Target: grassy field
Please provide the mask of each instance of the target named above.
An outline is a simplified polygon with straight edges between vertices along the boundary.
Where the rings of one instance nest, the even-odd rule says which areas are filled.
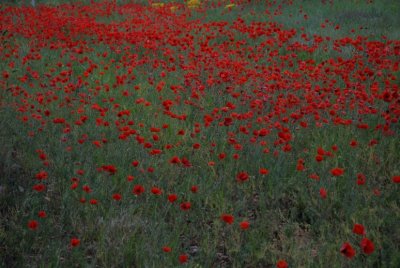
[[[400,126],[400,109],[400,2],[387,0],[211,1],[38,1],[33,8],[28,1],[5,1],[0,4],[0,123],[0,267],[232,267],[400,267]]]

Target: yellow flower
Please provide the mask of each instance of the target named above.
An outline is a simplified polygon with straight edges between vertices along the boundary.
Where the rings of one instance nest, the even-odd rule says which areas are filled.
[[[164,3],[152,3],[152,5],[151,3],[152,7],[158,8],[159,7],[163,7],[164,5]]]
[[[197,8],[199,7],[201,3],[200,4],[200,0],[189,0],[187,3],[188,8]]]
[[[231,8],[237,6],[233,3],[225,5],[225,7],[226,9]]]

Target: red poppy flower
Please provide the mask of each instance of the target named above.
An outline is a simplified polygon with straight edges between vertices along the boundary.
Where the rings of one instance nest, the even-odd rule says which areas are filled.
[[[372,241],[367,238],[363,238],[361,242],[361,247],[364,253],[369,255],[373,253],[374,251],[374,245]]]
[[[400,183],[400,176],[393,176],[392,178],[392,182],[395,183]]]
[[[180,157],[175,156],[171,158],[169,162],[173,164],[177,164],[181,162],[182,161],[178,158]]]
[[[237,179],[238,181],[243,182],[249,179],[249,177],[248,173],[244,172],[241,172],[237,174]]]
[[[160,188],[156,187],[152,187],[151,192],[155,195],[161,195],[162,194],[162,190]]]
[[[189,202],[184,202],[180,204],[180,208],[185,211],[189,210],[191,207],[191,203]]]
[[[267,175],[269,172],[269,170],[265,168],[260,168],[259,171],[260,174],[263,175]]]
[[[358,143],[357,141],[353,139],[354,140],[351,140],[350,145],[351,147],[355,147],[359,144]]]
[[[117,201],[120,201],[122,199],[122,195],[118,193],[116,193],[112,195],[112,198]]]
[[[186,158],[184,156],[181,160],[182,164],[186,167],[191,167],[192,166],[191,162]]]
[[[38,212],[38,217],[41,218],[46,218],[47,216],[46,212],[42,210]]]
[[[327,192],[325,188],[320,188],[319,193],[320,193],[320,197],[323,199],[326,199],[327,195]]]
[[[45,171],[41,171],[35,175],[35,178],[38,180],[43,180],[48,178],[48,173]]]
[[[279,268],[286,268],[288,267],[288,263],[284,260],[280,260],[276,263],[276,267]]]
[[[345,169],[341,168],[336,167],[336,168],[331,169],[331,174],[334,176],[340,176],[344,174],[344,170]]]
[[[195,185],[191,187],[191,192],[193,193],[197,193],[198,191],[198,187],[199,186]]]
[[[374,190],[373,188],[373,192],[375,196],[380,196],[381,195],[381,191],[379,189],[375,188]]]
[[[361,235],[365,235],[365,229],[363,225],[361,224],[354,224],[353,231],[353,233]]]
[[[354,257],[356,253],[355,251],[350,244],[351,243],[345,242],[340,249],[340,252],[345,256],[350,259]]]
[[[79,246],[80,242],[80,239],[76,238],[72,238],[70,241],[70,245],[73,247],[75,247]]]
[[[318,147],[317,150],[317,154],[323,156],[325,153],[324,149],[322,147]]]
[[[319,153],[315,158],[316,161],[319,162],[323,161],[324,159],[323,155],[319,155]]]
[[[46,188],[47,187],[43,184],[37,184],[33,186],[33,190],[38,191],[36,192],[41,192],[45,190]]]
[[[368,146],[372,147],[373,146],[378,144],[378,141],[375,139],[373,139],[369,141]]]
[[[32,230],[36,230],[38,228],[39,224],[36,220],[29,220],[27,226],[28,224],[28,228]]]
[[[132,192],[136,195],[140,195],[140,194],[144,193],[145,190],[143,186],[141,185],[135,185],[133,188]]]
[[[78,182],[76,182],[72,183],[72,185],[70,187],[71,190],[75,190],[78,186]]]
[[[304,159],[299,159],[297,162],[296,170],[299,171],[304,171],[305,168],[304,163],[305,163]]]
[[[240,224],[240,228],[243,230],[245,230],[249,228],[250,224],[248,221],[242,221]]]
[[[87,185],[83,185],[85,186],[82,186],[82,190],[86,192],[86,193],[90,193],[91,192],[91,188]]]
[[[360,173],[358,173],[357,176],[357,185],[364,185],[366,181],[366,176],[364,174]]]
[[[169,194],[168,197],[168,201],[171,203],[175,202],[177,199],[177,195],[175,194]]]
[[[167,253],[172,251],[171,247],[165,246],[162,248],[163,251]]]
[[[187,262],[188,260],[188,255],[184,254],[181,254],[178,259],[180,260],[178,261],[182,264]]]
[[[234,216],[229,214],[222,214],[221,216],[221,220],[227,223],[228,224],[232,224],[234,221]]]

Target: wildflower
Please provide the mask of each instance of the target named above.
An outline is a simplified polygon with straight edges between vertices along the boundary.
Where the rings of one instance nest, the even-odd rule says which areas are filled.
[[[118,193],[116,193],[112,195],[112,198],[116,201],[120,201],[122,199],[122,195]]]
[[[232,224],[234,221],[234,216],[229,214],[222,214],[221,216],[221,220],[227,223],[228,224]]]
[[[365,235],[365,229],[363,225],[359,224],[354,224],[353,231],[353,233],[361,235]]]
[[[78,182],[73,182],[71,186],[70,187],[71,190],[75,190],[78,186]]]
[[[174,203],[177,199],[177,195],[175,194],[169,194],[168,196],[168,200],[170,203]]]
[[[45,171],[41,171],[35,175],[35,178],[38,180],[43,180],[48,178],[48,173]]]
[[[198,186],[197,185],[193,185],[191,188],[191,192],[193,193],[197,193],[198,191]]]
[[[173,164],[177,164],[181,162],[182,161],[178,158],[180,157],[175,156],[171,158],[169,162]]]
[[[157,8],[165,6],[164,5],[164,3],[152,3],[151,6]]]
[[[47,216],[46,212],[42,210],[38,212],[38,217],[41,218],[46,218]]]
[[[364,253],[369,255],[373,253],[374,251],[374,245],[372,241],[367,238],[363,238],[361,242],[361,247]]]
[[[189,210],[191,207],[191,203],[189,202],[184,202],[180,204],[180,208],[185,211]]]
[[[276,263],[276,267],[279,268],[286,268],[288,267],[288,263],[284,260],[280,260]]]
[[[188,255],[184,254],[181,254],[178,259],[179,259],[179,261],[181,264],[186,263],[188,259]]]
[[[331,169],[331,174],[334,176],[340,176],[344,174],[344,169],[336,167],[336,168]]]
[[[243,230],[245,230],[249,228],[250,224],[248,221],[242,221],[240,224],[240,228]]]
[[[379,189],[375,188],[374,190],[373,188],[373,192],[375,196],[380,196],[381,195],[381,191]]]
[[[46,188],[47,187],[43,184],[37,184],[33,186],[33,190],[38,191],[36,192],[41,192],[45,190]]]
[[[241,172],[237,174],[237,179],[239,182],[243,182],[247,180],[248,180],[249,176],[246,172]]]
[[[315,158],[316,161],[319,162],[323,161],[324,158],[323,155],[318,154]]]
[[[161,195],[162,194],[162,190],[160,188],[156,187],[152,187],[151,192],[155,195]]]
[[[70,245],[73,247],[75,247],[79,246],[80,242],[80,239],[76,238],[72,238],[70,241]]]
[[[84,185],[82,188],[82,190],[86,192],[86,193],[90,193],[92,191],[90,187],[88,185]]]
[[[350,141],[350,145],[351,147],[355,147],[359,144],[358,143],[357,141],[353,139],[353,140]]]
[[[141,185],[135,185],[132,191],[134,194],[138,196],[139,195],[143,193],[144,193],[145,190],[143,186]]]
[[[36,230],[38,228],[39,224],[36,220],[29,220],[28,223],[28,228],[32,230]]]
[[[366,176],[364,174],[360,173],[358,173],[357,176],[357,185],[364,185],[366,181]]]
[[[352,247],[350,243],[346,242],[345,242],[340,249],[340,252],[345,256],[350,259],[354,257],[356,253],[354,249]]]
[[[320,188],[319,193],[320,193],[320,197],[323,199],[326,199],[327,195],[327,192],[325,188]]]
[[[163,249],[162,250],[167,253],[172,251],[171,247],[165,246],[161,248]]]

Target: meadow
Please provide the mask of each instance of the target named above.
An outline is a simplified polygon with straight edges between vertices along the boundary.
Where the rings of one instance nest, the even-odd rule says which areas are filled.
[[[400,125],[400,2],[394,0],[204,1],[37,1],[33,8],[28,1],[3,1],[0,6],[0,267],[394,267],[400,267]]]

